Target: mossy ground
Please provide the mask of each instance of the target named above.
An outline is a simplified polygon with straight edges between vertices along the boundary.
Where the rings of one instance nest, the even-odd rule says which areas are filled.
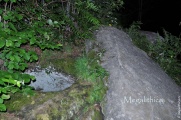
[[[32,96],[28,95],[22,95],[22,93],[17,93],[13,95],[12,94],[11,100],[6,102],[7,107],[8,111],[12,112],[13,111],[17,111],[22,109],[22,106],[29,105],[41,104],[43,103],[57,94],[58,93],[49,92],[45,93],[39,92],[34,92],[36,93]]]
[[[49,120],[54,119],[67,120],[71,118],[77,118],[83,120],[85,116],[84,115],[89,111],[93,111],[92,107],[103,99],[107,89],[104,85],[105,76],[107,76],[106,72],[99,64],[100,60],[96,52],[92,51],[86,55],[82,55],[82,48],[78,50],[76,47],[71,47],[71,52],[69,48],[68,51],[65,50],[61,51],[44,51],[40,59],[39,63],[42,67],[46,67],[51,65],[57,69],[57,70],[73,76],[78,80],[69,88],[63,91],[57,92],[52,92],[44,93],[36,91],[34,96],[24,96],[20,93],[14,94],[10,100],[6,102],[7,108],[9,112],[18,113],[19,116],[24,118],[29,117],[32,115],[36,116],[36,120]],[[82,71],[77,71],[82,65],[76,67],[77,62],[82,59],[86,59],[87,63],[84,70],[83,68]],[[0,118],[4,118],[8,120],[8,115],[3,114],[5,115],[1,114]],[[80,76],[87,70],[87,78]],[[93,112],[95,113],[92,118],[96,116],[102,112]]]

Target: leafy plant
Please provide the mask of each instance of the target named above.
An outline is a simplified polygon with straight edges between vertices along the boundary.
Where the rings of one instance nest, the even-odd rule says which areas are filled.
[[[181,80],[180,76],[181,72],[181,61],[177,58],[181,53],[181,47],[180,49],[181,44],[180,39],[177,37],[172,35],[166,31],[164,29],[164,40],[157,40],[157,43],[155,45],[151,45],[150,48],[150,53],[154,60],[156,60],[165,71],[167,73],[173,78],[176,80],[177,84],[181,85]]]
[[[101,67],[98,63],[98,61],[97,63],[99,57],[94,57],[94,59],[90,59],[84,56],[85,57],[81,57],[77,59],[75,64],[75,68],[77,72],[78,77],[86,81],[90,82],[93,86],[93,87],[90,92],[89,94],[88,101],[90,103],[100,102],[103,98],[105,94],[107,89],[104,84],[104,78],[109,75],[108,74],[106,70]]]
[[[101,23],[101,19],[105,19],[108,13],[107,8],[111,11],[123,3],[122,0],[115,1],[111,0],[102,1],[82,0],[70,0],[62,1],[42,0],[38,1],[38,0],[33,1],[29,0],[1,0],[0,3],[0,60],[1,72],[0,89],[0,111],[5,111],[6,108],[3,101],[9,99],[11,93],[13,94],[18,91],[26,94],[31,93],[31,89],[26,85],[35,78],[26,74],[22,74],[28,67],[28,63],[34,62],[38,60],[38,56],[36,52],[31,49],[27,49],[24,46],[34,47],[42,50],[49,49],[59,49],[63,44],[68,43],[77,45],[78,44],[82,44],[85,39],[92,37],[92,31],[99,27]],[[87,77],[91,81],[95,81],[97,77],[101,77],[105,75],[105,70],[96,65],[94,67],[90,67],[90,64],[95,63],[88,60],[88,63],[82,66],[77,61],[77,69],[80,73],[85,67],[86,70],[83,76],[83,79]],[[81,62],[86,62],[87,58],[82,58]]]
[[[25,27],[19,27],[18,28],[17,23],[22,21],[24,16],[17,11],[16,8],[12,9],[13,3],[17,2],[14,0],[5,0],[0,2],[4,4],[4,8],[0,7],[0,47],[0,58],[3,63],[4,69],[0,71],[0,111],[6,111],[6,107],[4,104],[4,100],[6,100],[10,98],[10,94],[15,92],[22,91],[24,92],[24,94],[30,93],[31,94],[32,92],[30,88],[25,86],[30,82],[30,81],[35,79],[34,77],[27,74],[22,74],[22,73],[28,66],[27,62],[33,62],[38,60],[38,56],[35,52],[30,50],[27,51],[21,47],[24,45],[34,45],[41,48],[42,49],[48,48],[55,49],[62,45],[61,44],[51,43],[48,41],[50,40],[49,35],[44,29],[41,29],[42,25],[46,23],[35,22],[30,25],[27,25],[25,29]]]
[[[139,22],[133,22],[133,23],[129,28],[128,30],[127,28],[127,33],[129,34],[132,39],[134,44],[138,47],[146,52],[149,52],[150,43],[147,39],[146,36],[140,34],[139,32],[141,23]]]
[[[131,27],[128,29],[128,33],[131,37],[133,41],[133,43],[141,49],[145,51],[149,55],[163,68],[163,70],[175,80],[177,84],[181,85],[181,77],[180,79],[181,71],[181,62],[178,58],[178,57],[181,53],[181,49],[180,47],[181,45],[180,38],[177,37],[172,35],[166,31],[164,29],[164,40],[160,40],[158,39],[156,43],[151,44],[146,38],[145,36],[139,34],[140,25],[139,21],[138,23],[133,23]]]
[[[104,24],[109,25],[107,24],[112,25],[117,25],[117,19],[118,18],[114,17],[114,11],[115,11],[123,6],[124,3],[123,0],[103,0],[105,1],[99,0],[95,0],[94,2],[97,7],[98,5],[99,11],[98,10],[99,14],[95,15],[99,18],[100,18],[100,21]]]
[[[4,103],[4,100],[6,100],[10,98],[10,93],[14,93],[18,91],[22,90],[23,86],[26,86],[24,85],[30,82],[30,81],[35,79],[34,76],[31,76],[27,74],[23,74],[19,72],[14,72],[2,71],[1,69],[0,74],[0,87],[1,85],[0,90],[0,96],[1,94],[0,101],[0,109],[1,111],[5,111],[6,110],[6,106],[2,103]],[[32,90],[30,88],[28,92]],[[28,88],[23,89],[25,90]],[[31,93],[32,95],[32,92]]]
[[[92,89],[90,92],[88,101],[91,103],[98,103],[102,101],[106,93],[107,89],[104,84],[103,80],[99,79],[98,78]]]
[[[77,72],[78,76],[79,77],[84,80],[88,80],[90,82],[96,82],[96,80],[98,77],[102,79],[107,75],[107,72],[98,64],[96,59],[91,60],[86,57],[81,57],[77,59],[75,64],[75,68]]]

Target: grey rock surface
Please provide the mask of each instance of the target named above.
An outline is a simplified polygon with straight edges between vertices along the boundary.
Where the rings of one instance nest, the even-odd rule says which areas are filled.
[[[164,40],[164,38],[163,37],[159,35],[159,33],[152,32],[148,31],[139,31],[140,34],[146,36],[147,40],[148,40],[152,43],[155,43],[159,40]]]
[[[105,100],[105,104],[103,107],[103,112],[105,116],[105,120],[176,120],[181,117],[180,112],[180,104],[181,88],[160,68],[158,64],[154,62],[151,58],[148,57],[146,53],[133,45],[129,36],[124,32],[115,28],[111,27],[103,27],[98,30],[96,34],[96,38],[99,44],[102,48],[106,50],[102,59],[102,65],[110,74],[108,82],[108,91]]]

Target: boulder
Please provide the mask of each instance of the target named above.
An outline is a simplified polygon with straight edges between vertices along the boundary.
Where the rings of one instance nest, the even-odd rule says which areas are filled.
[[[105,103],[102,105],[105,118],[105,120],[175,120],[180,119],[181,115],[180,109],[181,99],[181,87],[176,84],[160,67],[160,66],[151,59],[146,53],[135,46],[132,42],[130,37],[123,31],[117,29],[113,27],[102,27],[96,33],[96,39],[100,47],[106,51],[103,56],[101,65],[109,72],[109,77],[107,85],[108,85],[108,89],[107,94],[105,98]]]
[[[158,34],[160,33],[157,33],[149,31],[139,31],[139,33],[147,38],[148,41],[149,39],[149,42],[154,43],[155,43],[159,40],[163,41],[165,39],[163,37]]]

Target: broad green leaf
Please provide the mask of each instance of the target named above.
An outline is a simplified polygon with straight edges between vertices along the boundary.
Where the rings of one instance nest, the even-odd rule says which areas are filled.
[[[4,47],[5,45],[5,40],[1,39],[0,40],[0,48]]]
[[[19,89],[17,87],[13,87],[15,88],[11,89],[11,93],[16,93]]]
[[[49,25],[53,25],[53,21],[50,19],[48,19],[47,22]]]
[[[24,83],[29,83],[30,81],[30,75],[28,74],[22,74],[22,78],[24,79]]]
[[[27,53],[23,55],[24,59],[28,61],[30,60],[30,53]]]
[[[10,60],[13,61],[14,61],[14,56],[10,56]]]
[[[21,63],[19,67],[19,69],[23,71],[24,69],[25,71],[25,69],[28,65],[25,63]]]
[[[21,82],[19,81],[17,81],[17,86],[20,87],[21,87]]]
[[[9,18],[9,16],[5,15],[3,17],[4,20],[8,20]]]
[[[38,60],[38,56],[35,54],[32,55],[33,60]]]
[[[63,25],[66,23],[64,21],[60,21],[60,24]]]
[[[39,45],[41,49],[45,49],[47,47],[44,45],[39,44]]]
[[[2,94],[1,98],[4,99],[9,99],[10,97],[10,95],[8,95]]]
[[[8,28],[4,28],[4,32],[6,32],[6,34],[10,34],[11,30]]]
[[[9,0],[12,2],[16,2],[16,0]]]
[[[64,46],[61,44],[57,44],[58,47]]]
[[[31,38],[31,39],[34,38],[35,34],[35,32],[36,31],[32,30],[27,32],[27,36]]]
[[[14,64],[14,69],[18,69],[17,70],[19,69],[19,65],[16,61]]]
[[[18,55],[14,55],[14,58],[16,62],[20,62],[21,60],[21,59]]]
[[[20,14],[19,14],[15,17],[19,18],[17,19],[20,20],[24,17]]]
[[[13,46],[13,42],[10,40],[6,40],[6,46],[8,47]]]
[[[1,80],[5,82],[10,83],[16,85],[16,80],[12,79],[8,79],[2,78]],[[3,90],[4,90],[4,89],[3,88]]]
[[[19,42],[17,42],[13,45],[16,47],[20,47],[21,43]]]
[[[11,50],[10,52],[6,54],[6,58],[8,58],[9,60],[10,56],[12,56],[13,52]]]
[[[29,87],[26,88],[22,90],[24,95],[34,95],[35,94],[33,90],[31,89],[33,88],[27,88]]]
[[[1,91],[3,93],[7,93],[7,89],[6,88],[2,88]]]
[[[6,106],[4,104],[0,104],[0,111],[6,111]]]
[[[7,67],[9,63],[8,61],[5,61],[4,66],[6,66]]]
[[[39,15],[38,20],[41,20],[41,17]]]
[[[11,62],[10,60],[8,67],[8,69],[13,69],[14,67],[14,62]]]
[[[0,98],[0,104],[4,103],[3,102],[3,99]]]
[[[12,74],[12,77],[15,79],[19,79],[20,73],[16,73]]]
[[[58,24],[58,22],[56,21],[54,21],[54,24]]]
[[[34,45],[32,44],[36,43],[36,39],[34,37],[30,39],[30,45]]]
[[[0,81],[0,85],[5,85],[5,84],[1,79]],[[0,91],[0,93],[1,93],[1,92]]]
[[[19,49],[20,55],[22,55],[26,54],[26,51],[23,49]]]
[[[16,33],[17,31],[17,30],[13,24],[14,23],[8,22],[9,25],[11,29],[15,31]]]
[[[8,2],[10,0],[5,0],[3,1]]]
[[[30,76],[31,80],[35,80],[36,79],[35,76]]]
[[[48,41],[50,38],[50,37],[46,31],[44,34],[44,36]]]
[[[20,67],[19,65],[19,69],[22,71],[25,70],[26,67],[21,65]]]
[[[4,27],[3,26],[3,23],[1,21],[0,23],[0,28]],[[0,34],[2,34],[1,32]]]
[[[0,14],[4,13],[3,12],[2,8],[1,10],[0,8]],[[1,1],[0,0],[0,2],[1,2]]]

